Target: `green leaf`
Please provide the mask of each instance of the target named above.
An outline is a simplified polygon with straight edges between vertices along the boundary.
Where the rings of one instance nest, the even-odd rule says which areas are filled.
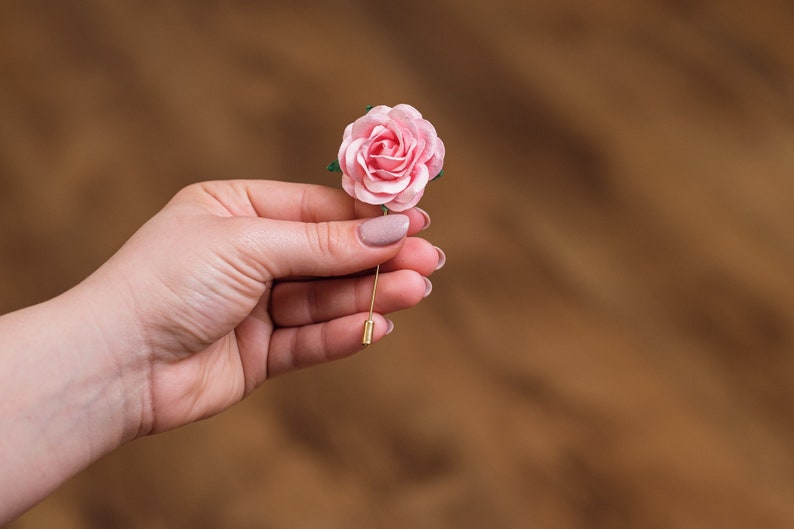
[[[327,167],[327,170],[331,172],[342,172],[338,160],[334,160],[334,161],[330,163]]]
[[[443,168],[435,177],[430,180],[431,181],[433,181],[441,177],[444,173]]]
[[[373,107],[374,109],[373,105],[368,105],[366,106],[366,110],[367,114]]]

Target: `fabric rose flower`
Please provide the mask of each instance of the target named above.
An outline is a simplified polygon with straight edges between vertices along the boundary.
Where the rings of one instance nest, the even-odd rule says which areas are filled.
[[[345,191],[353,197],[363,202],[382,206],[394,212],[404,211],[416,205],[423,195],[427,183],[441,174],[445,152],[444,144],[431,123],[423,118],[419,111],[407,104],[399,104],[393,107],[382,105],[372,107],[369,112],[346,127],[338,156],[339,168],[343,174],[342,185]]]

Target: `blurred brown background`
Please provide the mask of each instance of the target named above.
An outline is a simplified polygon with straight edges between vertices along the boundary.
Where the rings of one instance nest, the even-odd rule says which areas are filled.
[[[396,316],[397,331],[379,345],[350,360],[275,379],[226,415],[132,444],[92,466],[9,527],[113,528],[787,528],[794,527],[794,52],[794,8],[786,0],[743,1],[431,0],[322,2],[13,0],[0,2],[0,311],[9,311],[50,297],[72,286],[105,260],[183,185],[205,179],[260,178],[340,184],[324,167],[335,155],[343,128],[369,104],[411,102],[434,122],[448,148],[445,177],[430,187],[422,204],[435,218],[427,236],[448,252],[448,266],[434,277],[435,292],[419,308]]]

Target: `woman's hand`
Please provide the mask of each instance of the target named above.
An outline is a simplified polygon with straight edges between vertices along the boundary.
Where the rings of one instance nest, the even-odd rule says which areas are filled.
[[[383,217],[378,207],[358,204],[341,191],[318,186],[265,181],[228,181],[197,184],[186,188],[144,226],[101,268],[73,289],[49,301],[0,317],[0,478],[0,524],[19,514],[88,464],[127,441],[146,434],[167,430],[217,413],[236,403],[267,378],[301,367],[347,356],[359,350],[373,279],[370,269],[383,262],[375,306],[376,342],[392,328],[381,314],[414,306],[431,290],[427,277],[444,262],[443,253],[422,239],[411,237],[429,223],[429,216],[417,209]]]
[[[442,263],[443,254],[424,239],[409,237],[424,228],[430,219],[417,209],[384,217],[379,207],[357,203],[340,190],[317,186],[268,181],[220,181],[193,185],[181,191],[166,207],[141,228],[113,258],[79,287],[97,309],[111,313],[121,308],[109,325],[119,325],[119,342],[108,345],[120,365],[119,372],[131,375],[127,386],[140,388],[139,435],[168,429],[216,414],[242,399],[267,378],[295,369],[347,356],[361,349],[362,325],[369,307],[373,278],[369,270],[383,262],[375,306],[375,342],[392,329],[382,314],[415,306],[430,291],[429,275]]]

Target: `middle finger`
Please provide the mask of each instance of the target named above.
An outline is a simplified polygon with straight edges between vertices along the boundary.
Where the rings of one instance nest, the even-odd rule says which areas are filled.
[[[282,327],[299,326],[328,321],[336,318],[369,310],[374,276],[368,276],[308,281],[283,282],[275,285],[271,297],[271,314],[274,324]],[[399,270],[391,272],[382,273],[379,278],[374,310],[380,315],[409,308],[415,305],[428,294],[431,288],[430,281],[414,270]]]

